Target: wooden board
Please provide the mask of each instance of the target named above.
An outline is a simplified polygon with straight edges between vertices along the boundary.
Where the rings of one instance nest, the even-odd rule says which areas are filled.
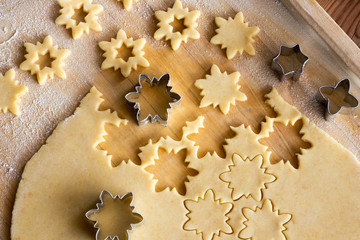
[[[23,167],[51,133],[59,121],[71,115],[76,106],[93,84],[104,94],[105,103],[100,108],[116,110],[122,118],[129,119],[129,125],[118,128],[110,125],[106,127],[108,134],[105,143],[100,144],[99,148],[105,149],[111,154],[114,166],[123,160],[132,159],[135,163],[140,163],[137,155],[139,147],[147,143],[149,139],[156,141],[162,136],[169,136],[177,139],[181,137],[181,128],[185,122],[193,120],[199,115],[206,116],[205,127],[197,136],[192,136],[200,147],[199,158],[207,151],[215,151],[222,156],[224,139],[233,136],[229,126],[248,125],[258,131],[265,116],[274,116],[275,112],[264,103],[264,95],[273,87],[277,88],[283,97],[356,155],[360,158],[360,127],[359,108],[350,116],[339,116],[329,123],[323,119],[323,107],[316,102],[315,97],[318,87],[325,84],[335,84],[340,78],[349,77],[353,83],[351,91],[355,96],[360,97],[360,72],[359,61],[360,51],[357,47],[314,0],[284,0],[284,2],[263,0],[251,1],[221,0],[215,1],[183,1],[185,6],[194,9],[200,9],[202,13],[199,28],[201,39],[191,40],[177,51],[173,51],[164,41],[156,41],[152,38],[157,22],[153,15],[154,11],[172,6],[173,1],[138,1],[131,12],[125,12],[119,2],[101,0],[97,1],[105,7],[105,11],[100,21],[104,29],[99,33],[92,32],[78,41],[72,40],[68,30],[53,23],[58,15],[59,7],[55,1],[14,1],[8,0],[0,9],[1,24],[7,24],[8,28],[13,30],[14,36],[0,45],[0,71],[4,72],[11,67],[16,67],[18,80],[29,87],[29,93],[24,98],[22,104],[23,115],[16,117],[10,114],[0,114],[0,163],[0,239],[8,239],[12,207]],[[173,110],[168,127],[149,124],[140,128],[135,123],[134,113],[123,98],[126,93],[133,90],[139,73],[145,73],[151,76],[159,76],[166,72],[170,73],[173,90],[182,96],[181,106]],[[23,43],[41,41],[48,34],[52,35],[60,48],[70,48],[73,55],[66,61],[68,80],[53,79],[41,88],[29,73],[18,70],[17,66],[23,61],[24,50]],[[97,42],[113,38],[121,27],[133,38],[144,37],[148,40],[145,51],[151,67],[137,69],[126,79],[117,71],[109,70],[101,71],[102,52],[97,46]],[[201,99],[200,91],[193,86],[196,79],[204,78],[213,63],[217,64],[222,70],[230,72],[237,71],[241,72],[240,89],[249,97],[247,102],[238,102],[225,117],[216,107],[198,108]],[[254,57],[245,54],[230,61],[225,56],[225,52],[218,46],[208,43],[216,29],[214,21],[215,16],[232,17],[239,11],[244,11],[245,19],[253,26],[259,26],[261,31],[256,40],[255,46],[257,53]],[[280,82],[277,76],[270,67],[271,60],[276,55],[281,44],[292,45],[296,43],[301,44],[303,50],[310,58],[300,82]],[[277,137],[264,141],[280,157],[294,154],[293,148],[298,146],[299,125],[293,129],[277,126]],[[166,185],[178,185],[187,171],[182,161],[184,156],[180,154],[176,167],[168,171],[173,178],[165,180]]]

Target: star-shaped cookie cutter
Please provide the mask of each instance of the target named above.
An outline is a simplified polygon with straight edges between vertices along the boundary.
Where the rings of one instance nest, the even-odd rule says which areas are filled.
[[[299,44],[295,44],[297,45],[289,46],[281,45],[280,48],[278,55],[273,59],[272,64],[272,68],[278,72],[279,72],[281,81],[286,80],[284,79],[289,78],[295,81],[298,81],[300,77],[303,72],[305,65],[309,59],[309,57],[307,56],[302,52]],[[296,62],[294,60],[296,59],[289,59],[289,64],[292,64],[293,69],[289,70],[291,71],[286,71],[286,68],[277,60],[281,57],[283,56],[285,57],[289,57],[293,55],[295,55],[297,61],[298,61],[300,67],[301,64],[301,68],[296,68],[295,66]]]
[[[109,195],[114,201],[118,198],[121,200],[127,200],[127,198],[130,198],[129,205],[132,211],[134,208],[132,205],[133,198],[133,194],[132,192],[128,192],[122,196],[116,195],[114,196],[109,192],[105,190],[102,190],[99,197],[100,203],[96,203],[96,209],[92,209],[86,212],[85,216],[90,222],[94,223],[93,227],[97,229],[95,240],[102,240],[104,239],[100,239],[100,233],[101,229],[98,225],[98,221],[91,219],[91,217],[89,217],[95,213],[100,211],[102,206],[104,205],[103,196],[105,194]],[[134,214],[139,217],[140,221],[136,223],[132,223],[130,224],[130,228],[126,230],[127,237],[129,240],[129,231],[132,230],[132,225],[137,224],[142,222],[144,218],[138,213],[133,212],[133,214]],[[113,235],[107,235],[105,239],[111,239],[115,240],[116,239],[120,240],[119,236],[117,235],[111,236]]]
[[[321,86],[319,89],[319,95],[318,100],[323,103],[326,104],[325,117],[328,120],[338,113],[343,114],[349,114],[358,106],[359,102],[354,96],[349,93],[350,87],[350,79],[344,78],[337,83],[335,87],[329,85]]]
[[[181,97],[180,95],[176,93],[171,91],[173,86],[170,86],[170,73],[163,74],[158,80],[155,76],[151,79],[145,74],[139,74],[139,84],[135,88],[136,92],[130,92],[124,96],[129,103],[134,105],[133,107],[136,111],[136,118],[139,126],[143,126],[149,122],[154,123],[158,122],[162,125],[167,126],[167,123],[171,109],[176,107],[180,105]],[[141,82],[143,81],[147,82],[151,87],[156,86],[163,85],[161,84],[166,83],[166,92],[168,92],[170,97],[173,100],[169,102],[169,106],[167,109],[166,119],[162,119],[159,114],[155,114],[155,116],[148,114],[144,119],[140,119],[140,114],[141,108],[139,103],[133,100],[138,99],[138,94],[141,93],[142,86]]]

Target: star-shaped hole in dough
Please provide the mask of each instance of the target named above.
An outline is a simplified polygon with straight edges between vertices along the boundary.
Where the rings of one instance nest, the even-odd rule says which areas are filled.
[[[132,69],[137,70],[138,65],[144,67],[149,67],[150,65],[146,58],[145,60],[144,53],[143,49],[146,43],[146,39],[142,38],[135,40],[132,38],[128,38],[124,30],[120,30],[117,34],[116,39],[112,38],[110,42],[104,41],[99,42],[99,47],[106,52],[103,55],[105,58],[101,66],[102,69],[106,69],[113,68],[116,70],[120,68],[121,73],[124,77],[128,77],[130,74]],[[128,59],[122,57],[118,57],[119,51],[122,47],[126,47],[127,49],[132,48],[131,55]]]
[[[212,240],[215,235],[219,236],[221,232],[228,234],[234,233],[232,227],[228,224],[229,218],[227,215],[231,210],[233,208],[233,204],[228,202],[221,202],[220,199],[216,199],[214,191],[210,189],[205,192],[204,198],[199,197],[196,201],[192,200],[185,200],[184,203],[186,209],[190,212],[185,215],[189,218],[188,219],[183,226],[184,230],[191,231],[196,231],[196,234],[201,234],[203,240]]]
[[[266,184],[273,183],[276,179],[276,177],[266,172],[266,168],[262,168],[263,162],[263,156],[259,155],[252,159],[242,159],[242,157],[237,154],[234,154],[232,159],[234,164],[229,166],[229,171],[225,172],[220,175],[220,179],[230,184],[227,186],[232,189],[232,199],[237,200],[243,196],[248,197],[250,194],[255,200],[260,201],[262,198],[262,190],[266,188]]]
[[[54,74],[63,79],[67,78],[64,69],[64,59],[70,55],[70,51],[66,49],[58,49],[57,45],[53,45],[53,40],[51,36],[47,36],[42,43],[39,42],[35,45],[31,43],[25,43],[24,45],[26,49],[27,53],[25,56],[26,60],[20,65],[20,69],[26,71],[30,71],[32,75],[36,73],[39,84],[42,85],[45,83],[48,78],[53,78]],[[41,57],[47,55],[47,53],[52,60],[51,67],[46,66],[42,67],[38,62]]]
[[[170,39],[173,50],[177,50],[180,46],[182,42],[187,42],[189,38],[196,39],[200,38],[199,32],[195,29],[198,25],[197,20],[200,16],[200,11],[196,10],[189,12],[188,8],[183,8],[182,3],[178,0],[176,0],[172,8],[168,8],[167,11],[156,11],[155,16],[160,22],[156,25],[160,28],[154,33],[154,39],[159,40],[165,38],[166,41]],[[174,28],[171,24],[175,19],[179,20],[183,20],[184,28],[182,32],[177,31],[173,32]]]
[[[120,197],[117,195],[113,197],[111,193],[105,190],[100,193],[100,203],[96,203],[96,209],[89,210],[86,214],[87,219],[94,223],[93,227],[97,229],[96,235],[96,239],[102,240],[109,239],[128,240],[128,231],[132,229],[132,225],[140,223],[144,219],[141,215],[133,211],[135,209],[132,205],[133,195],[132,193],[128,193]]]
[[[274,210],[273,203],[269,200],[265,200],[263,204],[260,208],[257,206],[255,210],[248,208],[243,208],[242,212],[246,219],[243,223],[246,227],[240,231],[239,236],[241,239],[245,239],[260,240],[267,239],[286,240],[286,237],[284,233],[286,229],[285,224],[291,220],[291,214],[280,214],[279,210]]]
[[[221,111],[226,115],[230,109],[230,105],[235,105],[235,100],[243,101],[247,101],[247,97],[243,92],[239,91],[240,87],[237,83],[240,77],[240,72],[234,72],[228,75],[227,72],[222,73],[217,65],[213,64],[211,70],[211,75],[206,75],[206,79],[200,79],[195,82],[196,87],[202,90],[201,94],[203,97],[200,103],[201,108],[206,106],[213,105],[214,107],[219,106]]]
[[[132,7],[133,2],[137,2],[139,0],[118,0],[116,1],[120,1],[122,2],[125,9],[125,10],[129,11]]]
[[[232,59],[237,53],[242,54],[244,50],[251,55],[255,55],[255,50],[252,45],[255,41],[253,37],[259,33],[260,29],[257,27],[249,27],[247,22],[244,22],[243,12],[238,12],[233,20],[230,16],[227,21],[220,17],[216,17],[215,20],[216,25],[219,27],[216,31],[217,35],[212,38],[210,42],[214,44],[218,44],[221,45],[221,48],[227,48],[226,53],[228,59]]]
[[[65,25],[67,29],[72,28],[72,37],[75,39],[79,39],[84,33],[88,34],[91,29],[98,32],[102,30],[101,26],[98,22],[99,15],[103,12],[103,8],[101,5],[92,3],[92,0],[71,0],[73,1],[65,0],[58,0],[59,5],[63,8],[60,11],[61,15],[54,22],[59,25]],[[77,22],[74,18],[76,14],[76,10],[80,10],[85,14],[84,21]]]
[[[24,86],[20,86],[18,85],[18,81],[15,80],[15,72],[13,69],[9,69],[3,76],[0,72],[0,87],[1,91],[0,100],[0,110],[1,110],[5,113],[7,113],[7,109],[16,115],[19,115],[20,113],[19,107],[20,97],[25,94],[28,90],[28,88]]]

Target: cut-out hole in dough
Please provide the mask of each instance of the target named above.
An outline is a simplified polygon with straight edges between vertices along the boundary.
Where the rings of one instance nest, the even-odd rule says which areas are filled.
[[[181,34],[184,32],[182,31],[188,27],[184,24],[184,18],[179,19],[175,17],[174,16],[174,21],[173,21],[169,24],[173,27],[172,31],[173,33],[178,32]]]
[[[74,9],[74,13],[72,17],[72,20],[73,18],[76,22],[76,26],[77,25],[82,22],[86,23],[86,19],[85,19],[88,14],[88,12],[84,10],[83,6],[82,6],[78,9]]]
[[[198,157],[201,158],[205,156],[207,152],[211,153],[216,152],[219,157],[225,158],[226,154],[223,145],[226,145],[225,139],[231,138],[235,136],[235,134],[230,127],[225,125],[228,116],[223,114],[215,108],[208,108],[209,112],[214,113],[209,116],[214,116],[214,118],[205,118],[204,128],[200,128],[199,133],[189,135],[188,138],[191,140],[195,141],[197,146],[199,146],[198,153]],[[218,128],[213,125],[223,125]]]
[[[134,56],[132,52],[133,52],[133,47],[128,47],[124,45],[126,44],[122,44],[122,46],[121,47],[117,49],[117,54],[116,58],[121,58],[126,62],[127,62],[129,58]]]
[[[301,154],[300,149],[306,149],[311,148],[312,144],[302,139],[303,134],[299,133],[303,126],[303,120],[299,119],[294,125],[288,124],[286,127],[284,124],[276,122],[274,124],[274,132],[271,132],[269,138],[264,138],[259,140],[260,143],[269,147],[268,151],[271,151],[270,162],[273,164],[275,164],[282,160],[289,161],[292,166],[297,169],[299,166],[299,161],[297,155]]]
[[[52,68],[50,67],[52,67],[52,63],[55,59],[50,56],[49,52],[47,52],[47,53],[43,55],[39,55],[39,59],[35,62],[35,64],[39,64],[40,68],[40,70],[41,70],[46,67]]]
[[[154,175],[154,178],[158,180],[156,184],[155,190],[159,192],[169,187],[171,189],[175,188],[177,192],[181,195],[186,195],[186,189],[185,184],[188,180],[188,176],[195,176],[199,173],[194,169],[187,167],[189,163],[185,163],[185,159],[187,154],[187,150],[180,150],[176,155],[174,152],[168,153],[160,147],[159,152],[159,159],[155,161],[155,165],[150,165],[145,170]]]

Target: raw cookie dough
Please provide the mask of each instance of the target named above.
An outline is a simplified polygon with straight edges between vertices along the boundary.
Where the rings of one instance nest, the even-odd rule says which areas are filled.
[[[239,81],[240,76],[240,72],[234,72],[228,75],[227,72],[222,73],[217,65],[213,64],[211,68],[211,75],[206,75],[205,79],[196,80],[195,85],[198,88],[202,90],[201,94],[203,97],[200,103],[201,108],[206,106],[213,105],[214,107],[219,106],[220,110],[226,115],[230,109],[230,105],[235,105],[236,100],[243,101],[247,101],[247,96],[239,90],[241,86],[236,83]]]
[[[172,8],[168,8],[167,11],[159,11],[161,10],[155,12],[155,16],[160,22],[156,25],[160,28],[154,33],[154,39],[159,40],[165,38],[166,41],[171,39],[171,45],[173,50],[177,50],[180,46],[182,42],[187,42],[189,38],[196,39],[200,38],[199,32],[195,29],[198,25],[197,20],[200,16],[200,11],[196,10],[188,12],[188,8],[182,8],[182,3],[178,0],[176,0]],[[170,25],[175,19],[179,20],[184,19],[184,30],[181,32],[176,31],[176,32],[173,31],[173,27]]]
[[[12,239],[94,239],[94,233],[83,227],[86,223],[85,212],[93,208],[101,191],[105,189],[114,194],[122,195],[130,191],[134,194],[134,210],[145,218],[141,223],[135,224],[129,233],[130,239],[204,239],[224,240],[247,239],[263,239],[263,235],[284,239],[360,239],[360,206],[358,202],[360,198],[360,164],[350,152],[313,124],[293,107],[284,101],[274,89],[267,96],[267,102],[278,114],[276,118],[267,118],[259,134],[255,134],[250,127],[239,126],[233,128],[237,135],[227,140],[226,156],[223,160],[215,154],[208,154],[202,158],[197,158],[197,148],[192,141],[188,140],[185,133],[195,133],[202,125],[203,117],[188,123],[183,127],[184,136],[179,140],[166,138],[150,144],[140,149],[143,163],[140,167],[130,162],[123,162],[116,167],[112,167],[110,157],[106,152],[96,148],[106,134],[104,127],[106,123],[120,124],[127,123],[108,111],[98,111],[102,95],[94,88],[83,100],[73,116],[60,123],[46,143],[30,160],[25,167],[16,197],[11,228]],[[186,147],[192,149],[187,158],[188,166],[198,171],[198,175],[190,177],[186,185],[187,192],[183,197],[174,190],[166,189],[160,192],[155,192],[156,180],[143,168],[152,163],[161,143],[176,150]],[[266,146],[260,144],[258,140],[275,130],[272,124],[279,122],[286,124],[295,122],[300,119],[304,122],[301,132],[306,140],[312,143],[312,147],[301,151],[299,158],[299,169],[294,169],[289,162],[270,163],[269,158],[271,154]],[[234,163],[237,155],[244,159],[262,156],[262,166],[257,166],[277,178],[272,183],[266,184],[259,201],[250,196],[242,196],[236,200],[231,197],[232,189],[220,177],[227,173]],[[214,212],[213,208],[190,206],[188,202],[203,203],[202,199],[214,199],[205,203],[212,203],[218,199],[232,208]],[[258,181],[258,176],[243,175],[242,181],[247,182]],[[218,222],[204,227],[203,223],[212,218],[212,214],[216,214]],[[243,192],[243,184],[235,185],[239,192]],[[190,218],[193,220],[190,225],[185,224]],[[196,213],[196,218],[188,212]],[[273,180],[269,178],[265,182]]]
[[[227,21],[220,17],[216,17],[215,20],[216,25],[220,28],[216,29],[217,34],[211,39],[210,43],[221,45],[221,48],[227,48],[226,53],[228,59],[232,59],[238,51],[241,56],[244,50],[251,55],[255,55],[255,50],[252,44],[256,41],[252,38],[259,33],[260,29],[257,27],[248,27],[248,23],[244,21],[243,12],[238,12],[233,20],[230,16]]]
[[[132,7],[133,2],[137,2],[139,0],[116,0],[119,1],[123,2],[123,5],[126,10],[129,11]]]
[[[20,69],[26,71],[30,71],[32,75],[36,73],[39,84],[44,85],[48,78],[53,78],[54,74],[63,79],[67,78],[64,69],[64,59],[70,55],[70,51],[66,49],[58,49],[57,45],[53,45],[53,40],[51,36],[47,36],[44,40],[43,43],[39,43],[39,42],[35,45],[31,43],[25,43],[24,45],[26,49],[27,53],[25,56],[26,60],[20,65]],[[51,67],[44,66],[41,70],[41,66],[37,62],[39,59],[40,55],[45,55],[49,53],[50,57],[54,59],[51,63]]]
[[[135,40],[132,38],[128,38],[125,32],[121,28],[117,34],[116,39],[112,38],[110,42],[104,41],[99,42],[99,47],[106,52],[103,55],[105,58],[101,66],[102,69],[106,69],[113,68],[116,70],[120,68],[121,72],[124,77],[128,77],[130,74],[132,69],[137,70],[138,65],[144,67],[148,67],[151,65],[144,56],[145,52],[144,53],[143,49],[146,43],[146,39],[142,38]],[[118,49],[120,49],[124,44],[128,48],[132,48],[132,55],[126,62],[122,57],[117,57],[118,53]]]
[[[10,111],[16,115],[20,115],[19,105],[20,101],[20,97],[25,94],[28,90],[28,88],[24,86],[19,86],[18,81],[15,80],[15,72],[13,69],[9,69],[3,76],[1,72],[0,75],[0,111],[2,111],[6,113],[8,109]]]
[[[61,15],[54,22],[59,25],[65,25],[67,29],[72,28],[72,37],[75,39],[79,39],[84,33],[88,34],[91,29],[98,32],[102,30],[101,26],[98,22],[99,15],[103,13],[103,9],[102,5],[92,3],[92,0],[58,0],[59,5],[63,8],[60,11]],[[74,11],[82,8],[87,14],[85,18],[85,22],[80,22],[77,24],[76,20],[72,18],[75,13]]]

